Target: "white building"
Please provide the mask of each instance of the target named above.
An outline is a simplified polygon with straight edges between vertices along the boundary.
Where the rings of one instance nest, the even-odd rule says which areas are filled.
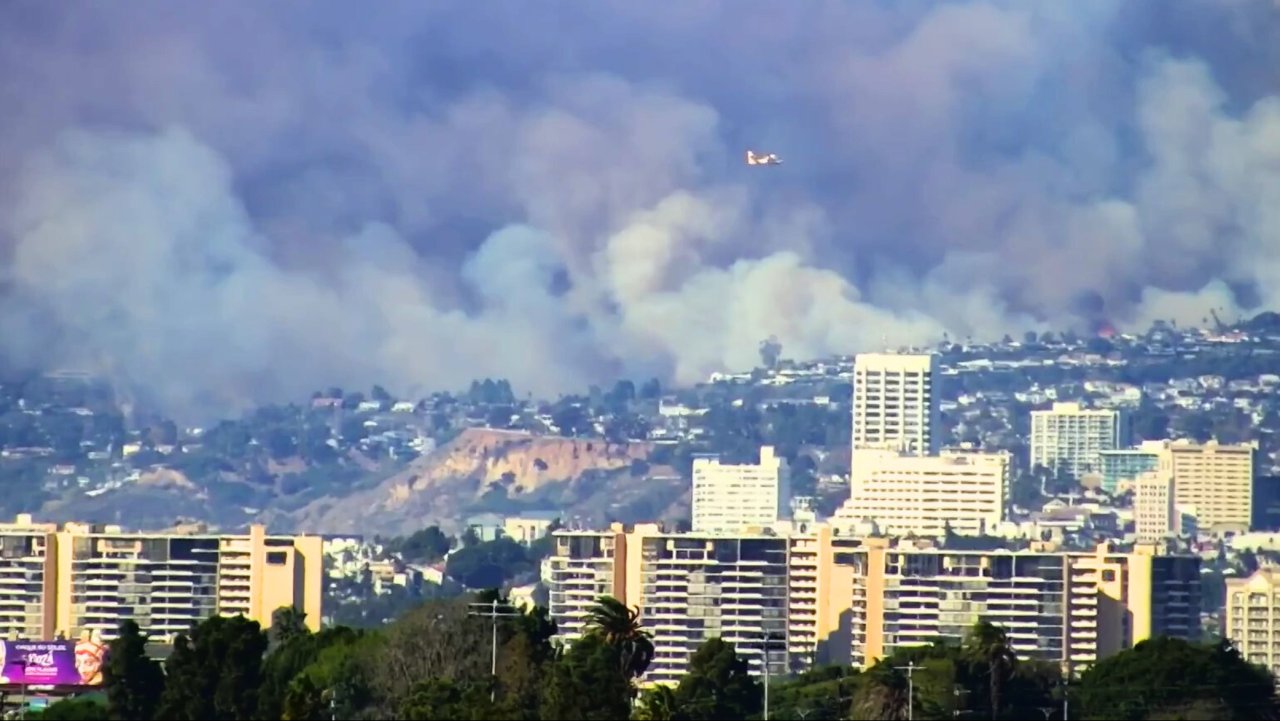
[[[1144,473],[1138,477],[1135,483],[1134,516],[1136,539],[1138,543],[1154,543],[1179,534],[1180,519],[1175,505],[1174,482],[1172,474],[1167,471],[1156,470]]]
[[[1123,411],[1112,409],[1085,409],[1078,403],[1055,403],[1051,409],[1032,411],[1030,454],[1031,467],[1042,466],[1052,471],[1064,471],[1077,479],[1087,473],[1102,472],[1101,453],[1126,447],[1129,437],[1127,417]]]
[[[789,471],[785,460],[775,455],[773,446],[765,446],[760,448],[760,460],[758,464],[729,465],[721,463],[717,456],[698,456],[693,461],[692,514],[692,531],[697,532],[736,532],[744,528],[768,526],[776,522],[789,509]]]
[[[856,452],[863,449],[892,449],[920,455],[935,455],[939,447],[937,434],[940,407],[935,385],[940,361],[935,354],[860,354],[855,357],[853,388],[852,448]]]
[[[835,515],[841,526],[869,520],[884,534],[942,535],[948,527],[955,533],[973,535],[993,532],[1004,519],[1009,479],[1009,456],[1004,453],[946,452],[938,456],[917,456],[891,451],[864,450],[859,453],[859,462],[853,466],[850,498]]]

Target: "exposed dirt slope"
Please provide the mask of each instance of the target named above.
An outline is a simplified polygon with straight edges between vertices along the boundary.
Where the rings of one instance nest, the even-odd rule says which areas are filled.
[[[474,504],[486,491],[503,486],[510,498],[517,499],[557,483],[571,482],[591,472],[628,468],[634,460],[647,458],[652,449],[652,443],[611,444],[595,439],[577,439],[531,435],[520,432],[470,429],[372,489],[343,498],[326,498],[312,503],[295,514],[292,525],[312,532],[380,534],[407,533],[434,522],[457,528],[465,519],[459,517],[460,511]]]

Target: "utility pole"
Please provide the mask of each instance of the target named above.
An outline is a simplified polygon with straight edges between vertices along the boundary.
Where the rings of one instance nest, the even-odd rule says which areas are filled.
[[[499,618],[518,617],[521,613],[505,603],[500,603],[496,597],[490,604],[480,603],[471,603],[468,612],[469,616],[490,618],[492,623],[491,668],[492,685],[491,692],[491,703],[496,702],[496,664],[497,642],[497,624]]]
[[[908,721],[913,721],[914,692],[913,681],[913,672],[923,667],[914,664],[913,660],[905,666],[896,666],[894,670],[905,670],[908,682]]]
[[[1069,663],[1064,661],[1062,665],[1062,671],[1059,681],[1059,685],[1062,696],[1062,717],[1063,721],[1069,720],[1069,686],[1071,678],[1071,667]]]

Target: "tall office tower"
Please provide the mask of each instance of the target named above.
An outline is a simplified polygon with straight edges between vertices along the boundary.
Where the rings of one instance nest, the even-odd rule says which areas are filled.
[[[318,536],[268,536],[262,526],[252,526],[248,535],[216,535],[203,532],[131,533],[116,527],[68,523],[59,531],[49,524],[34,524],[29,517],[20,517],[17,523],[0,526],[0,579],[11,578],[15,583],[0,584],[0,623],[7,623],[7,632],[38,640],[59,633],[73,639],[83,631],[98,632],[105,641],[114,638],[120,621],[130,617],[155,641],[167,641],[212,614],[243,615],[269,627],[274,610],[290,605],[305,613],[307,626],[318,631],[322,610],[322,539]],[[14,612],[20,603],[25,611]]]
[[[1113,553],[1105,544],[1092,553],[1029,551],[956,551],[907,545],[890,548],[887,539],[867,539],[864,550],[853,552],[855,589],[851,623],[853,664],[865,667],[905,646],[925,645],[939,638],[960,640],[976,620],[985,619],[1005,629],[1018,656],[1054,663],[1073,673],[1149,637],[1163,635],[1195,640],[1200,636],[1200,560],[1194,555],[1158,555],[1152,546],[1139,546],[1131,553]]]
[[[1226,583],[1226,606],[1224,635],[1249,662],[1265,667],[1274,674],[1280,675],[1280,569],[1273,567],[1262,567],[1250,576],[1242,578],[1227,578]]]
[[[1102,471],[1101,453],[1126,447],[1129,439],[1128,420],[1123,411],[1106,409],[1085,409],[1078,403],[1055,403],[1051,409],[1032,411],[1030,461],[1031,467],[1042,466],[1052,471],[1064,471],[1078,480],[1086,473]]]
[[[692,530],[696,532],[735,532],[745,528],[770,526],[789,511],[789,471],[785,460],[775,455],[773,447],[765,446],[760,448],[760,460],[758,464],[729,465],[721,463],[717,456],[703,456],[694,458],[692,473]]]
[[[24,514],[18,516],[15,523],[0,524],[0,639],[53,639],[56,620],[56,599],[54,592],[56,585],[56,524],[34,524],[30,515]]]
[[[976,535],[992,531],[1004,518],[1008,487],[1009,459],[1006,453],[965,453],[945,452],[938,456],[914,456],[892,451],[865,450],[859,453],[859,462],[852,467],[850,497],[837,512],[832,523],[844,528],[863,521],[874,521],[880,533],[890,535],[914,534],[940,536],[948,529],[963,535]]]
[[[891,449],[919,455],[935,455],[939,447],[939,398],[937,394],[938,356],[931,354],[912,355],[900,354],[859,354],[855,358],[853,388],[852,448],[855,452],[865,449]]]
[[[585,617],[597,598],[609,589],[615,597],[640,610],[642,625],[653,634],[656,655],[642,680],[646,685],[676,683],[686,673],[691,656],[704,641],[718,637],[734,644],[753,674],[763,674],[766,651],[770,675],[801,671],[814,663],[848,661],[848,635],[837,641],[841,620],[852,604],[852,565],[846,567],[842,576],[834,567],[838,550],[856,547],[856,539],[836,539],[824,524],[779,524],[773,532],[709,533],[668,533],[653,524],[638,524],[628,533],[618,523],[608,532],[556,531],[554,553],[549,560],[550,611],[564,640],[576,640],[586,632]]]

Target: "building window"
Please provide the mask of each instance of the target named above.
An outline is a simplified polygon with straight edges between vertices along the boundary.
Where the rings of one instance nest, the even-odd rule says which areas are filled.
[[[287,552],[268,552],[266,555],[267,564],[272,565],[286,565],[288,557]]]

